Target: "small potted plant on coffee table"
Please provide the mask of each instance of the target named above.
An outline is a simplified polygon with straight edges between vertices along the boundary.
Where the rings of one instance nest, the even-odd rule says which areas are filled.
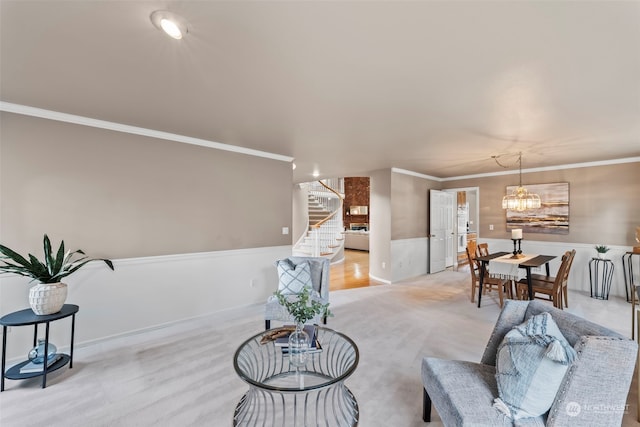
[[[275,294],[281,304],[295,320],[296,328],[289,336],[289,349],[290,363],[295,366],[302,366],[306,363],[307,357],[307,351],[311,345],[311,337],[304,330],[304,324],[318,315],[322,317],[327,317],[332,315],[329,309],[329,303],[323,303],[313,298],[311,287],[305,286],[300,293],[294,295],[286,294],[276,291]]]

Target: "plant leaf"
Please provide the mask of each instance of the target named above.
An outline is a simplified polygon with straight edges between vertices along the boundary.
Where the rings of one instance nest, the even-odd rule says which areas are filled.
[[[279,303],[286,308],[289,314],[294,318],[297,323],[305,323],[316,315],[327,316],[327,317],[333,315],[328,308],[330,303],[323,304],[310,296],[311,290],[305,286],[301,292],[295,295],[285,295],[278,291],[274,293],[278,299]]]
[[[1,253],[6,257],[10,259],[16,263],[28,268],[30,268],[31,264],[23,257],[19,254],[7,247],[2,245],[0,245],[0,253]]]
[[[94,259],[97,261],[101,261],[105,262],[106,266],[107,265],[113,272],[114,270],[113,262],[111,260],[107,259]]]
[[[113,265],[111,261],[107,259],[86,259],[86,257],[82,257],[84,258],[74,261],[72,264],[68,264],[65,269],[56,275],[55,278],[59,280],[60,279],[69,275],[73,273],[79,269],[86,264],[93,261],[102,261],[112,270],[114,270]]]
[[[0,274],[7,273],[28,277],[43,283],[54,283],[73,273],[86,264],[93,261],[103,261],[111,270],[115,270],[112,261],[107,259],[91,259],[86,256],[84,251],[80,250],[72,251],[65,251],[64,241],[61,242],[54,259],[52,251],[51,242],[46,233],[43,240],[44,263],[39,260],[32,254],[28,254],[28,259],[5,246],[0,245]],[[78,254],[83,256],[73,259]]]
[[[51,244],[47,234],[44,234],[43,248],[44,248],[45,263],[48,271],[50,275],[53,275],[54,273],[53,269],[54,265],[51,252]]]
[[[31,273],[33,277],[39,280],[43,283],[50,283],[51,277],[45,265],[41,262],[33,255],[29,253],[29,257],[31,262]]]
[[[3,273],[11,273],[27,277],[34,277],[29,273],[31,272],[27,270],[22,266],[10,264],[5,262],[6,265],[0,267],[0,271]]]
[[[57,275],[60,271],[63,265],[65,254],[64,245],[64,241],[62,240],[58,250],[56,256],[54,264],[52,271],[53,276]]]

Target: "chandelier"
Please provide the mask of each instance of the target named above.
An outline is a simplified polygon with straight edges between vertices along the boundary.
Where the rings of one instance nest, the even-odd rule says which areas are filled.
[[[534,193],[529,193],[527,189],[522,186],[522,153],[518,152],[519,176],[519,184],[513,193],[504,196],[502,200],[502,208],[511,210],[522,211],[532,209],[536,209],[541,207],[541,201],[539,195]],[[505,168],[507,167],[498,161],[499,156],[492,156],[498,165]]]

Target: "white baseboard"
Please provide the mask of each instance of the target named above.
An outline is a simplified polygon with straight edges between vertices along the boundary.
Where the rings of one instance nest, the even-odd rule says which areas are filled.
[[[371,274],[369,274],[369,278],[370,278],[376,281],[387,284],[391,284],[392,282],[388,280],[377,277]]]

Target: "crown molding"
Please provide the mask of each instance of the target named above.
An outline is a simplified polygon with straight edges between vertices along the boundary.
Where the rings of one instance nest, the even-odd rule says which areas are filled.
[[[549,171],[572,169],[589,167],[606,166],[618,164],[631,163],[640,162],[640,157],[630,157],[632,158],[627,158],[599,161],[589,162],[543,167],[522,169],[522,173],[529,173]],[[446,178],[442,178],[441,181],[445,182],[466,179],[487,177],[519,174],[520,170],[511,170],[509,171],[505,171],[490,173],[470,175]]]
[[[0,102],[0,111],[52,120],[108,130],[153,138],[201,146],[226,151],[287,162],[291,162],[295,159],[292,157],[221,143],[177,134],[117,123],[49,110],[1,101]]]
[[[529,173],[579,168],[605,166],[628,163],[633,163],[640,162],[640,157],[631,157],[629,158],[616,159],[610,160],[589,162],[543,167],[524,169],[522,169],[522,173]],[[413,176],[425,179],[433,180],[439,182],[455,181],[459,180],[480,178],[519,174],[520,170],[514,170],[468,175],[444,178],[440,178],[411,171],[398,168],[391,168],[392,172]]]
[[[101,120],[18,104],[0,101],[0,111],[86,126],[120,132],[200,146],[286,162],[293,163],[293,157],[221,143],[193,137]],[[610,165],[640,162],[640,157],[627,158],[601,161],[522,169],[522,173],[528,173]],[[520,170],[514,170],[441,178],[403,169],[392,167],[391,171],[397,173],[413,176],[438,182],[442,182],[507,175],[518,174]]]
[[[392,172],[406,175],[413,176],[425,179],[433,180],[438,182],[442,182],[443,180],[444,179],[440,178],[420,173],[407,170],[399,168],[392,167],[391,170]]]

